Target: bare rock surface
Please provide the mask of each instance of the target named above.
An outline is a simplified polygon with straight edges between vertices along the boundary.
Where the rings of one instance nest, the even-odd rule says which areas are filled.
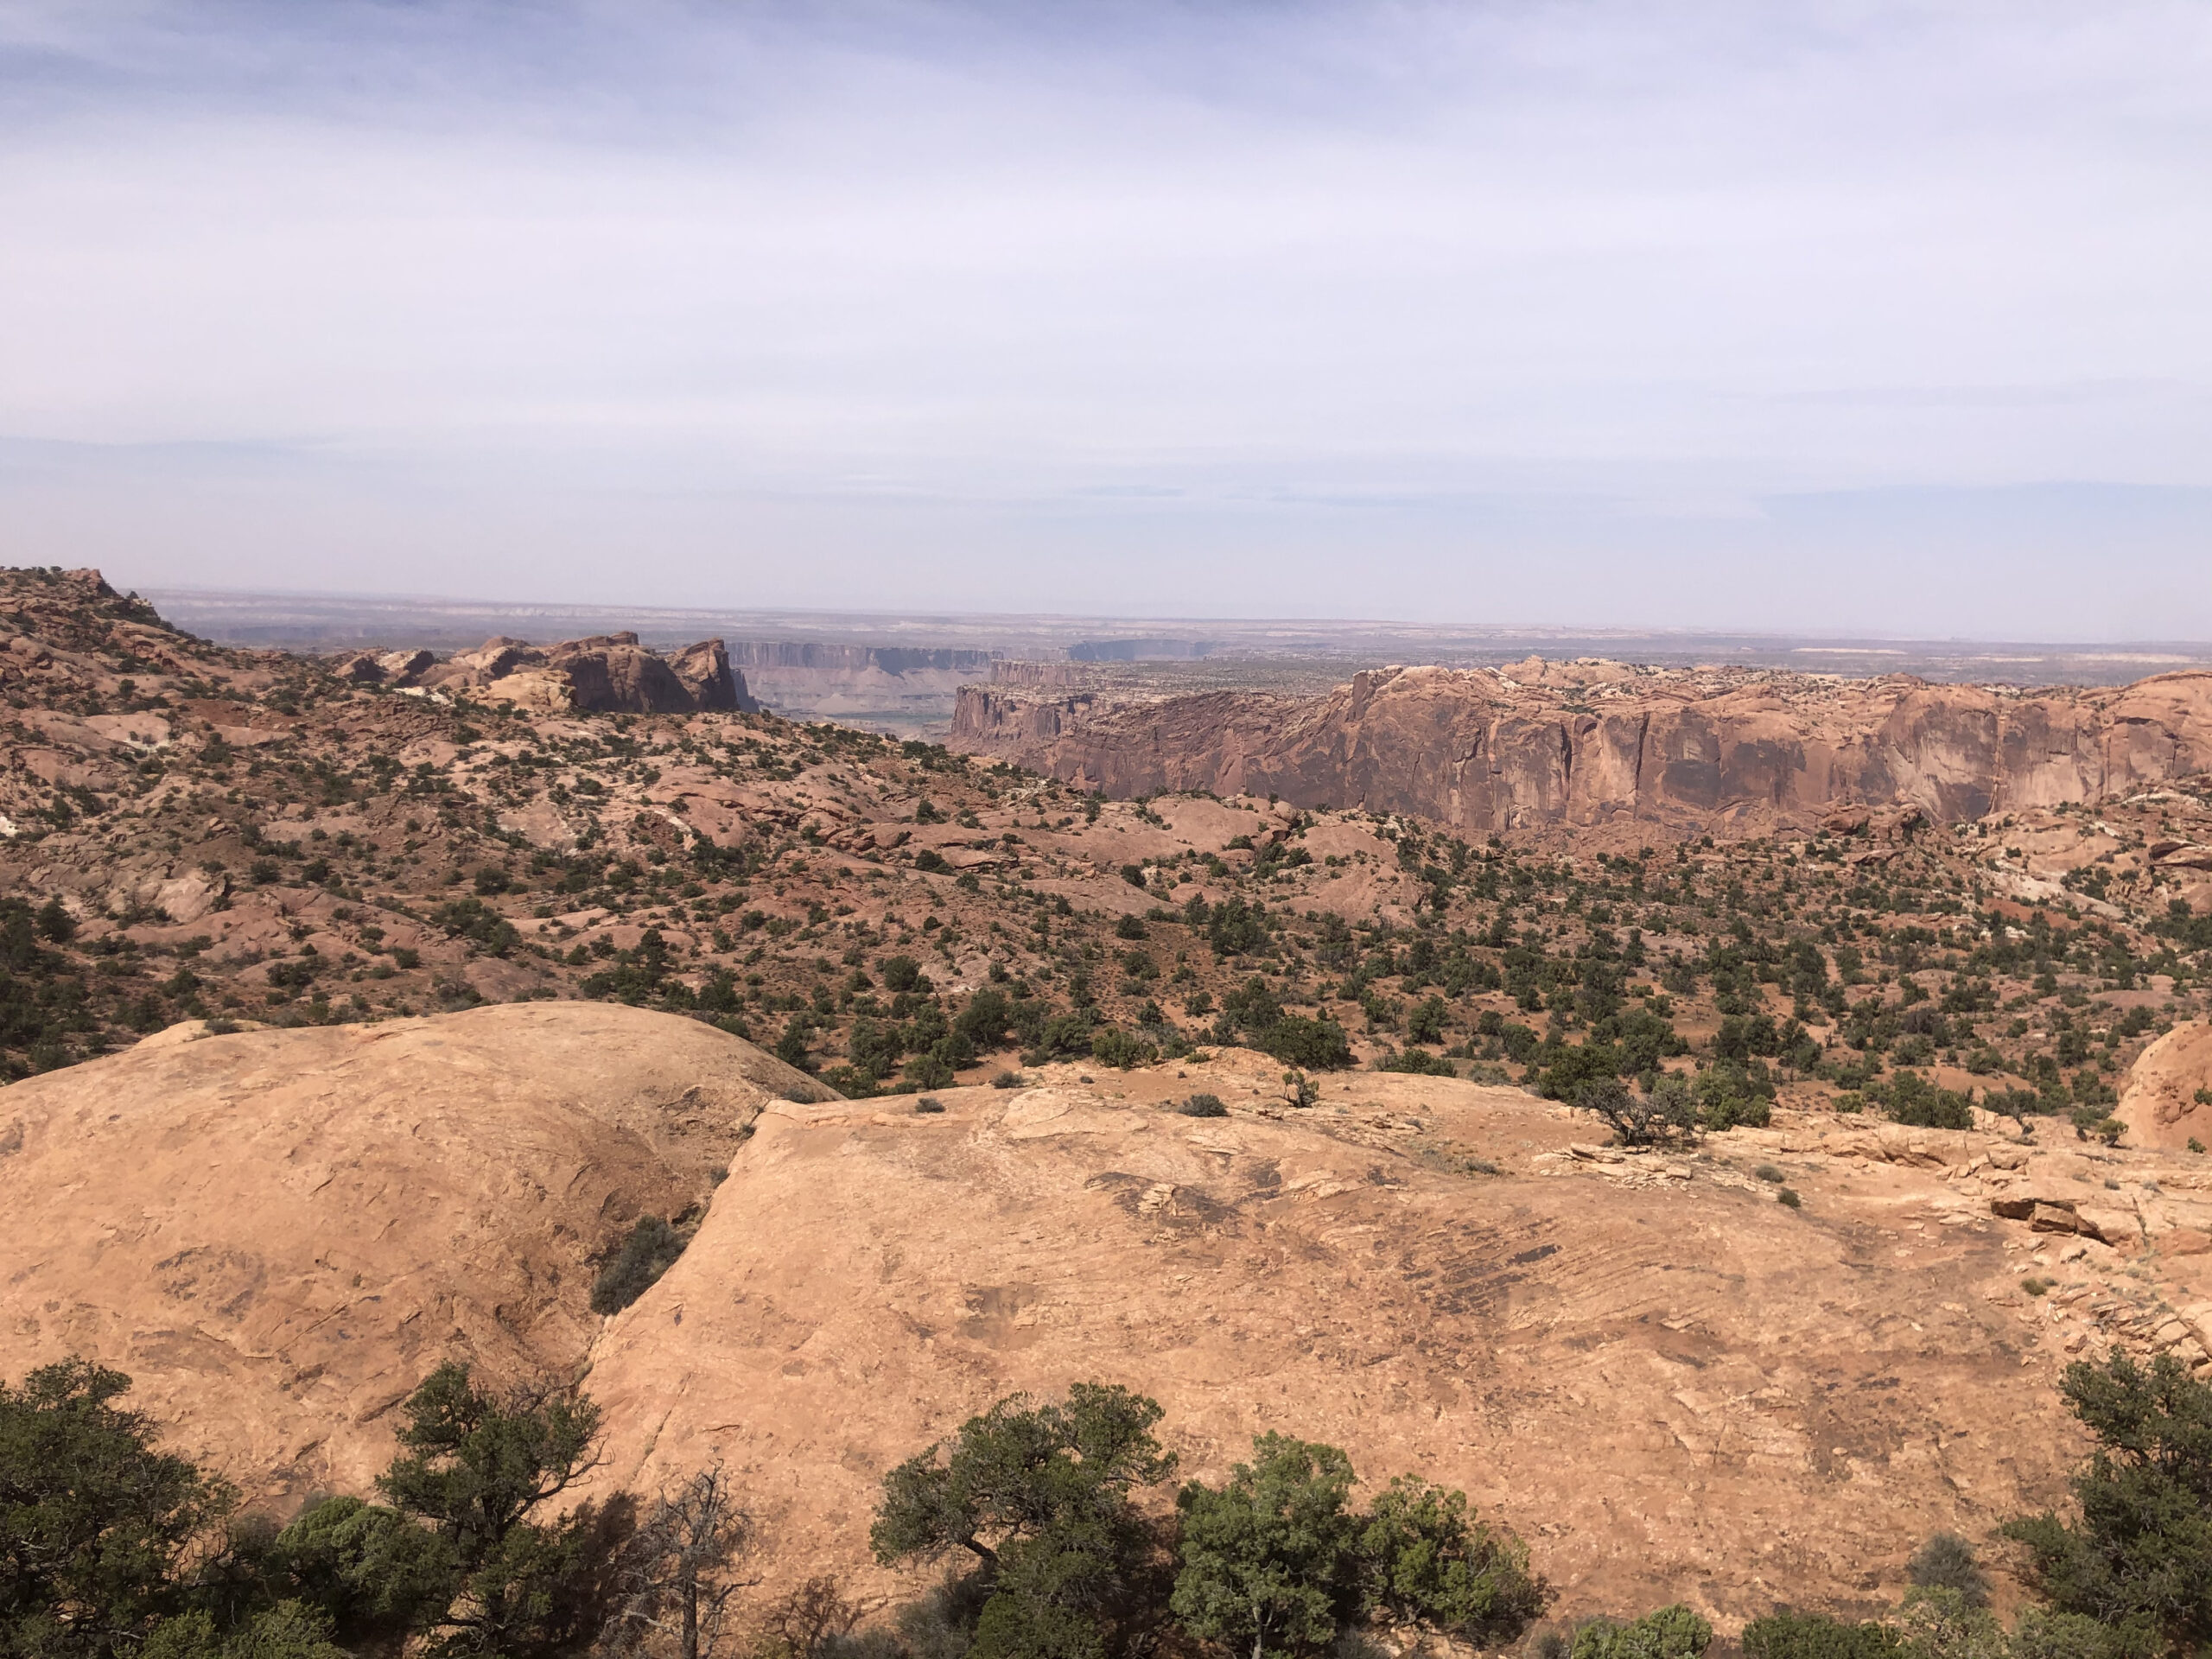
[[[702,1201],[753,1116],[773,1096],[823,1098],[830,1092],[747,1044],[696,1021],[607,1005],[538,1002],[375,1025],[199,1035],[200,1026],[173,1027],[121,1053],[18,1084],[0,1096],[0,1376],[80,1352],[133,1375],[136,1402],[168,1426],[175,1444],[218,1464],[257,1500],[287,1508],[314,1490],[362,1490],[391,1452],[388,1409],[444,1357],[465,1357],[500,1380],[573,1374],[600,1322],[588,1309],[593,1256],[646,1211],[669,1217]]]
[[[1274,1100],[1278,1067],[1232,1050],[1205,1066],[1097,1077],[1047,1067],[1033,1089],[945,1090],[941,1116],[887,1100],[769,1107],[687,1255],[597,1345],[590,1384],[615,1426],[603,1479],[646,1491],[720,1458],[744,1473],[778,1582],[822,1571],[857,1576],[869,1594],[911,1594],[918,1586],[867,1573],[866,1532],[881,1472],[1004,1393],[1119,1380],[1159,1397],[1186,1472],[1216,1478],[1268,1428],[1344,1445],[1368,1481],[1411,1471],[1462,1487],[1523,1533],[1571,1612],[1637,1610],[1682,1593],[1732,1622],[1766,1611],[1777,1596],[1843,1609],[1896,1595],[1910,1551],[1937,1528],[1979,1536],[2007,1515],[2058,1501],[2080,1446],[2054,1388],[2064,1363],[2121,1342],[2155,1347],[2173,1315],[2130,1274],[2144,1247],[2044,1235],[1993,1213],[1987,1197],[2029,1180],[2070,1199],[2110,1197],[2065,1148],[1812,1118],[1791,1128],[1713,1137],[1700,1154],[1642,1154],[1591,1146],[1592,1122],[1515,1090],[1370,1073],[1329,1081],[1318,1109],[1290,1111]],[[1227,1119],[1184,1117],[1166,1103],[1200,1086],[1229,1102]],[[2212,1206],[2201,1192],[2149,1223],[2164,1239]],[[1804,1197],[1792,1210],[1754,1172],[1770,1159]],[[2018,1281],[2040,1261],[2059,1289],[2039,1301]],[[2212,1363],[2177,1325],[2183,1357]]]
[[[2193,1140],[2202,1146],[2212,1146],[2212,1022],[2195,1021],[2177,1027],[2147,1048],[2133,1066],[2117,1113],[2136,1142],[2170,1150],[2182,1150]]]

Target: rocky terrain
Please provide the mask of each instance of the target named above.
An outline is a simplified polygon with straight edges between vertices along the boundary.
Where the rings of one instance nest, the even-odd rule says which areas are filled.
[[[1759,1613],[1779,1594],[1847,1611],[1895,1599],[1905,1557],[1933,1529],[1981,1535],[2004,1516],[2056,1500],[2080,1448],[2052,1387],[2066,1360],[2121,1347],[2212,1360],[2212,1171],[2202,1159],[2000,1133],[1918,1131],[1796,1113],[1664,1154],[1610,1151],[1587,1116],[1508,1089],[1366,1071],[1330,1079],[1311,1108],[1285,1103],[1275,1065],[1246,1050],[1102,1077],[1055,1065],[1018,1090],[946,1090],[937,1109],[842,1100],[738,1039],[668,1014],[573,1003],[516,1006],[377,1025],[210,1035],[195,1024],[5,1090],[0,1324],[10,1371],[76,1351],[129,1371],[175,1435],[281,1516],[318,1491],[359,1491],[390,1454],[393,1406],[442,1357],[463,1357],[492,1378],[581,1377],[608,1413],[600,1487],[652,1491],[719,1460],[738,1474],[761,1525],[757,1570],[779,1585],[826,1573],[865,1599],[920,1587],[868,1567],[864,1530],[882,1471],[997,1396],[1099,1376],[1160,1397],[1189,1473],[1216,1478],[1262,1428],[1336,1440],[1372,1478],[1413,1469],[1463,1488],[1525,1535],[1569,1613],[1635,1610],[1684,1592],[1725,1621]],[[587,1305],[594,1266],[642,1212],[697,1222],[682,1259],[639,1302],[604,1322]],[[1217,1118],[1174,1109],[1201,1088],[1224,1103]]]
[[[1194,790],[1279,796],[1297,804],[1415,816],[1478,836],[1554,824],[1690,834],[1804,832],[1840,807],[1912,806],[1939,823],[2093,801],[2170,785],[2212,768],[2212,672],[2159,675],[2122,688],[2038,692],[1926,684],[1908,677],[1850,682],[1768,671],[1639,669],[1599,661],[1547,664],[1534,659],[1507,671],[1404,668],[1363,673],[1325,696],[1299,699],[1237,693],[1142,699],[1037,695],[1003,686],[965,689],[955,716],[952,743],[1117,796]]]
[[[84,572],[0,573],[0,1376],[79,1351],[133,1373],[144,1405],[276,1514],[382,1466],[397,1401],[442,1357],[466,1357],[497,1381],[582,1376],[609,1414],[604,1481],[646,1490],[717,1456],[746,1477],[769,1580],[829,1573],[869,1598],[914,1588],[867,1565],[868,1502],[885,1468],[1002,1393],[1097,1376],[1157,1395],[1189,1468],[1212,1476],[1262,1427],[1338,1441],[1371,1480],[1414,1470],[1464,1487],[1523,1533],[1569,1611],[1631,1611],[1680,1594],[1732,1622],[1783,1596],[1843,1610],[1888,1599],[1917,1539],[2056,1501],[2082,1448],[2052,1389],[2065,1359],[2119,1348],[2212,1369],[2212,785],[2196,758],[2198,678],[2049,696],[1714,673],[1703,702],[1665,676],[1540,664],[1499,677],[1405,671],[1264,722],[1245,698],[1217,750],[1292,755],[1304,715],[1363,696],[1358,765],[1441,779],[1452,713],[1498,696],[1539,733],[1637,728],[1715,733],[1716,790],[1748,776],[1762,719],[1853,785],[1815,798],[1811,761],[1770,762],[1791,790],[1691,810],[1684,782],[1613,812],[1510,813],[1493,829],[1364,791],[1322,806],[1244,772],[1210,792],[1155,793],[1128,708],[1050,739],[1124,771],[1052,777],[1022,764],[748,710],[738,667],[709,644],[664,657],[615,635],[397,660],[218,649]],[[1685,1091],[1701,1129],[1665,1152],[1624,1151],[1574,1098],[1592,1079]],[[639,1217],[671,1222],[690,1243],[644,1299],[602,1324],[588,1303],[595,1273]],[[1992,709],[1986,748],[1961,747],[1946,710]],[[1971,812],[1974,755],[2005,771]]]

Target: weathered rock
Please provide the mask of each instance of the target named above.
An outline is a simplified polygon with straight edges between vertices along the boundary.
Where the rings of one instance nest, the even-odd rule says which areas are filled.
[[[1179,790],[1275,793],[1301,806],[1351,806],[1423,816],[1474,834],[1551,823],[1596,824],[1617,816],[1690,830],[1735,816],[1745,828],[1815,827],[1827,818],[1897,844],[1922,816],[1943,823],[1980,818],[1992,811],[2082,801],[2212,768],[2212,672],[2175,672],[2115,689],[2014,696],[1977,687],[1931,685],[1904,676],[1847,683],[1772,675],[1707,690],[1692,677],[1626,674],[1603,693],[1524,682],[1491,671],[1423,667],[1372,670],[1319,699],[1233,692],[1118,702],[1089,691],[1053,698],[999,684],[962,689],[952,741],[1120,796]]]
[[[2202,1145],[2212,1145],[2212,1103],[2198,1098],[2199,1091],[2212,1092],[2212,1022],[2198,1020],[2182,1023],[2146,1047],[2130,1070],[2115,1112],[2135,1144],[2178,1151],[2194,1138]]]
[[[588,1310],[592,1257],[643,1211],[670,1215],[702,1199],[753,1116],[770,1096],[830,1092],[747,1044],[696,1021],[601,1004],[530,1003],[375,1026],[258,1031],[192,1039],[199,1026],[173,1028],[120,1053],[18,1083],[0,1093],[0,1376],[79,1352],[134,1376],[133,1402],[168,1426],[172,1441],[248,1483],[249,1496],[281,1505],[314,1490],[363,1490],[391,1451],[387,1408],[444,1357],[468,1358],[497,1381],[573,1374],[600,1322]]]
[[[700,711],[721,710],[758,713],[760,706],[747,693],[742,675],[733,670],[722,639],[716,639],[685,646],[667,658],[671,671],[690,695],[693,707]]]
[[[1522,1093],[1438,1080],[1360,1079],[1354,1116],[1263,1110],[1280,1068],[1221,1055],[1206,1073],[1232,1116],[1191,1120],[1158,1108],[1193,1083],[1138,1073],[1098,1087],[944,1090],[941,1116],[868,1101],[766,1110],[688,1255],[595,1347],[591,1384],[613,1427],[602,1481],[648,1491],[718,1459],[745,1474],[764,1543],[755,1568],[776,1584],[834,1571],[860,1596],[913,1594],[929,1575],[895,1580],[868,1568],[866,1532],[883,1471],[1003,1394],[1100,1378],[1158,1397],[1185,1474],[1215,1479],[1268,1428],[1344,1445],[1369,1482],[1408,1471],[1459,1486],[1531,1540],[1568,1613],[1653,1605],[1690,1586],[1707,1611],[1738,1618],[1769,1610],[1777,1573],[1807,1601],[1847,1603],[1937,1526],[1976,1531],[2059,1495],[2075,1447],[2051,1382],[2063,1354],[2018,1346],[2031,1332],[1984,1298],[1993,1282],[2017,1300],[1999,1230],[1950,1231],[1909,1252],[1879,1238],[1902,1191],[1940,1192],[1937,1178],[1907,1166],[1884,1171],[1863,1214],[1808,1171],[1807,1216],[1688,1163],[1567,1144],[1578,1129]],[[1471,1181],[1426,1166],[1382,1126],[1402,1122],[1519,1167]],[[1532,1141],[1555,1150],[1556,1176],[1527,1167]]]

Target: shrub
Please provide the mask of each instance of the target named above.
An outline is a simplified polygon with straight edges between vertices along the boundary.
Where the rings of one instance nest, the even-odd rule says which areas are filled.
[[[1386,1071],[1444,1077],[1457,1077],[1456,1070],[1449,1060],[1440,1055],[1433,1055],[1422,1049],[1408,1047],[1381,1062],[1377,1069]]]
[[[1745,1659],[1905,1659],[1910,1650],[1904,1640],[1888,1626],[1874,1622],[1847,1624],[1825,1615],[1777,1609],[1775,1612],[1746,1624],[1740,1639]]]
[[[942,1114],[945,1109],[942,1102],[932,1097],[924,1096],[917,1100],[914,1110],[920,1115]]]
[[[603,1316],[620,1312],[638,1300],[680,1256],[685,1243],[666,1219],[650,1215],[640,1217],[599,1274],[590,1294],[591,1311]]]
[[[1347,1034],[1335,1020],[1326,1018],[1317,1020],[1297,1015],[1285,1015],[1255,1039],[1254,1046],[1284,1064],[1313,1071],[1342,1070],[1353,1063]]]
[[[1979,1565],[1974,1549],[1966,1539],[1951,1532],[1939,1532],[1931,1535],[1910,1561],[1907,1573],[1910,1582],[1916,1587],[1948,1589],[1958,1592],[1967,1605],[1976,1608],[1987,1604],[1989,1585]]]
[[[1480,1646],[1503,1646],[1513,1643],[1550,1603],[1551,1590],[1541,1576],[1530,1572],[1526,1549],[1510,1532],[1495,1533],[1470,1514],[1466,1496],[1408,1476],[1399,1476],[1376,1498],[1357,1539],[1363,1605],[1367,1612],[1450,1630]]]
[[[1020,1073],[1011,1070],[1002,1070],[993,1076],[989,1084],[993,1089],[1011,1090],[1022,1086],[1024,1080]]]
[[[1793,1189],[1784,1185],[1777,1191],[1777,1197],[1778,1203],[1794,1210],[1802,1207],[1802,1197]]]
[[[1150,1062],[1157,1058],[1158,1052],[1155,1047],[1118,1028],[1108,1027],[1097,1032],[1092,1039],[1091,1055],[1103,1065],[1126,1071]]]
[[[1628,1146],[1655,1145],[1679,1135],[1694,1134],[1698,1123],[1695,1106],[1688,1086],[1679,1077],[1667,1076],[1660,1077],[1649,1093],[1639,1096],[1616,1077],[1603,1077],[1583,1083],[1577,1093],[1574,1104],[1601,1117],[1612,1129],[1622,1144]]]
[[[1753,1172],[1755,1178],[1764,1182],[1779,1185],[1785,1180],[1785,1173],[1776,1166],[1763,1163],[1757,1166]]]
[[[1677,1604],[1653,1611],[1626,1625],[1600,1619],[1578,1631],[1571,1652],[1571,1659],[1699,1659],[1713,1639],[1712,1625],[1686,1605]]]
[[[2028,1548],[2031,1580],[2058,1612],[2082,1615],[2108,1625],[2149,1627],[2180,1649],[2212,1640],[2212,1385],[2195,1379],[2171,1355],[2158,1355],[2147,1368],[2117,1352],[2102,1367],[2081,1361],[2069,1366],[2061,1386],[2070,1408],[2097,1442],[2091,1456],[2073,1478],[2080,1518],[2064,1522],[2050,1513],[2008,1521],[2001,1532]]]
[[[1212,1093],[1200,1092],[1192,1095],[1175,1109],[1182,1115],[1193,1117],[1210,1118],[1225,1117],[1228,1114],[1224,1103]]]

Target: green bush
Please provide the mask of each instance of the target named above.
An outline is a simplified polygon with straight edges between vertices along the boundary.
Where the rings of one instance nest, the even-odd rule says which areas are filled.
[[[1210,1118],[1225,1117],[1228,1114],[1224,1103],[1212,1093],[1200,1092],[1192,1095],[1175,1109],[1182,1115],[1193,1117]]]
[[[1627,1625],[1600,1619],[1583,1627],[1577,1634],[1571,1650],[1571,1659],[1699,1659],[1713,1637],[1710,1624],[1683,1604],[1675,1604],[1647,1614]]]
[[[2158,1355],[2146,1368],[2119,1351],[2101,1366],[2079,1361],[2068,1368],[2061,1385],[2070,1408],[2097,1443],[2072,1482],[2080,1516],[2064,1522],[2050,1512],[2007,1522],[2002,1534],[2028,1547],[2031,1580],[2058,1612],[2082,1615],[2110,1627],[2152,1627],[2177,1649],[2212,1642],[2212,1385],[2195,1379],[2170,1355]]]
[[[1340,1070],[1351,1065],[1352,1058],[1347,1033],[1335,1020],[1287,1014],[1257,1036],[1253,1046],[1285,1065],[1316,1071]]]
[[[1418,1048],[1408,1047],[1380,1063],[1378,1069],[1384,1071],[1442,1077],[1457,1077],[1456,1070],[1448,1059]]]
[[[603,1316],[617,1313],[635,1303],[681,1255],[685,1243],[667,1220],[651,1215],[641,1217],[598,1274],[590,1294],[591,1311]]]
[[[1779,1609],[1745,1625],[1740,1639],[1745,1659],[1909,1659],[1909,1646],[1891,1627],[1872,1621],[1850,1624],[1824,1615]]]

